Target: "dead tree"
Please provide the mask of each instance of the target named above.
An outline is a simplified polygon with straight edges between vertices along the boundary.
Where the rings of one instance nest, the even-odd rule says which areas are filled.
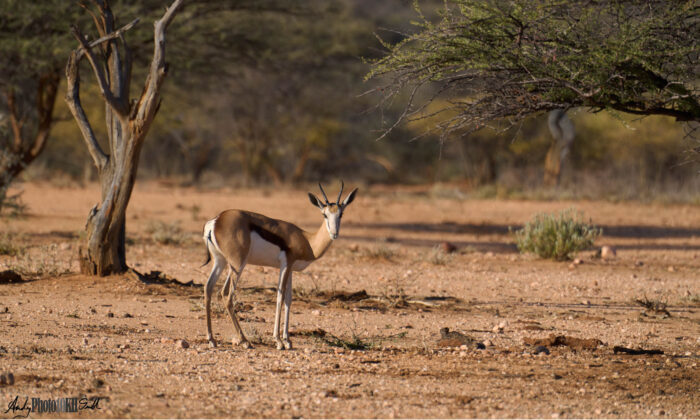
[[[160,104],[160,90],[167,71],[165,59],[165,32],[184,0],[175,0],[166,10],[161,19],[155,22],[153,56],[143,89],[138,99],[130,100],[131,77],[133,64],[131,51],[123,34],[137,23],[138,19],[119,29],[115,29],[115,20],[107,0],[92,0],[97,9],[96,13],[84,6],[92,16],[100,37],[90,43],[75,25],[72,31],[80,46],[71,53],[66,68],[67,90],[66,101],[80,129],[97,170],[101,186],[101,199],[90,212],[87,222],[87,245],[79,251],[81,273],[103,276],[126,271],[125,244],[125,223],[126,211],[135,182],[142,145]],[[106,105],[105,110],[108,151],[102,149],[80,102],[79,62],[87,57]]]

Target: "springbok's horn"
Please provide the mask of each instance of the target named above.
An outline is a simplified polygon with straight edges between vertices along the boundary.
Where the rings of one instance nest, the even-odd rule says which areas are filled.
[[[328,205],[329,203],[329,201],[324,190],[323,189],[321,184],[320,182],[318,183],[321,193],[322,193],[325,200],[325,204]]]
[[[339,206],[341,202],[341,198],[344,186],[344,183],[341,179],[341,188],[337,199],[337,203]]]

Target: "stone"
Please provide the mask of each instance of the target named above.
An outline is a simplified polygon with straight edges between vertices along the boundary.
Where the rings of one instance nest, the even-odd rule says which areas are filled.
[[[176,342],[176,346],[181,348],[186,349],[190,347],[189,343],[185,340],[183,339],[178,339]]]
[[[538,355],[536,354],[544,353],[545,355],[549,355],[550,353],[549,349],[545,346],[538,346],[534,348],[533,354]]]
[[[440,250],[441,250],[446,253],[452,253],[456,251],[457,247],[453,244],[449,242],[445,241],[444,241],[440,243]]]
[[[601,247],[600,251],[600,255],[602,259],[612,259],[616,257],[616,251],[613,247],[605,245]]]

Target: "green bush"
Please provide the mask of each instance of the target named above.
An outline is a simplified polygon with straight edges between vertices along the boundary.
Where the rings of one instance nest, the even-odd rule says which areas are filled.
[[[521,253],[533,253],[543,258],[550,258],[560,261],[570,259],[572,254],[591,246],[597,237],[601,234],[602,230],[581,221],[583,215],[570,209],[562,212],[558,215],[550,214],[539,214],[523,228],[515,232],[517,246]]]

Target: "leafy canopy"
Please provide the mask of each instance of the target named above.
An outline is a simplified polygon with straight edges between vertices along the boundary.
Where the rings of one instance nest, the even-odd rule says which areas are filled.
[[[658,114],[671,116],[681,121],[700,121],[700,111],[697,72],[699,59],[700,9],[695,0],[607,0],[582,2],[554,0],[447,0],[439,21],[434,23],[425,18],[415,24],[420,30],[393,45],[386,45],[389,54],[375,62],[367,78],[388,78],[382,90],[390,98],[409,86],[413,87],[405,118],[416,119],[426,117],[425,104],[440,95],[449,97],[448,105],[437,111],[443,117],[438,125],[444,130],[477,129],[493,121],[512,124],[528,115],[560,108],[589,107],[596,111],[607,109],[642,115]],[[418,87],[439,85],[425,101],[418,101]]]

